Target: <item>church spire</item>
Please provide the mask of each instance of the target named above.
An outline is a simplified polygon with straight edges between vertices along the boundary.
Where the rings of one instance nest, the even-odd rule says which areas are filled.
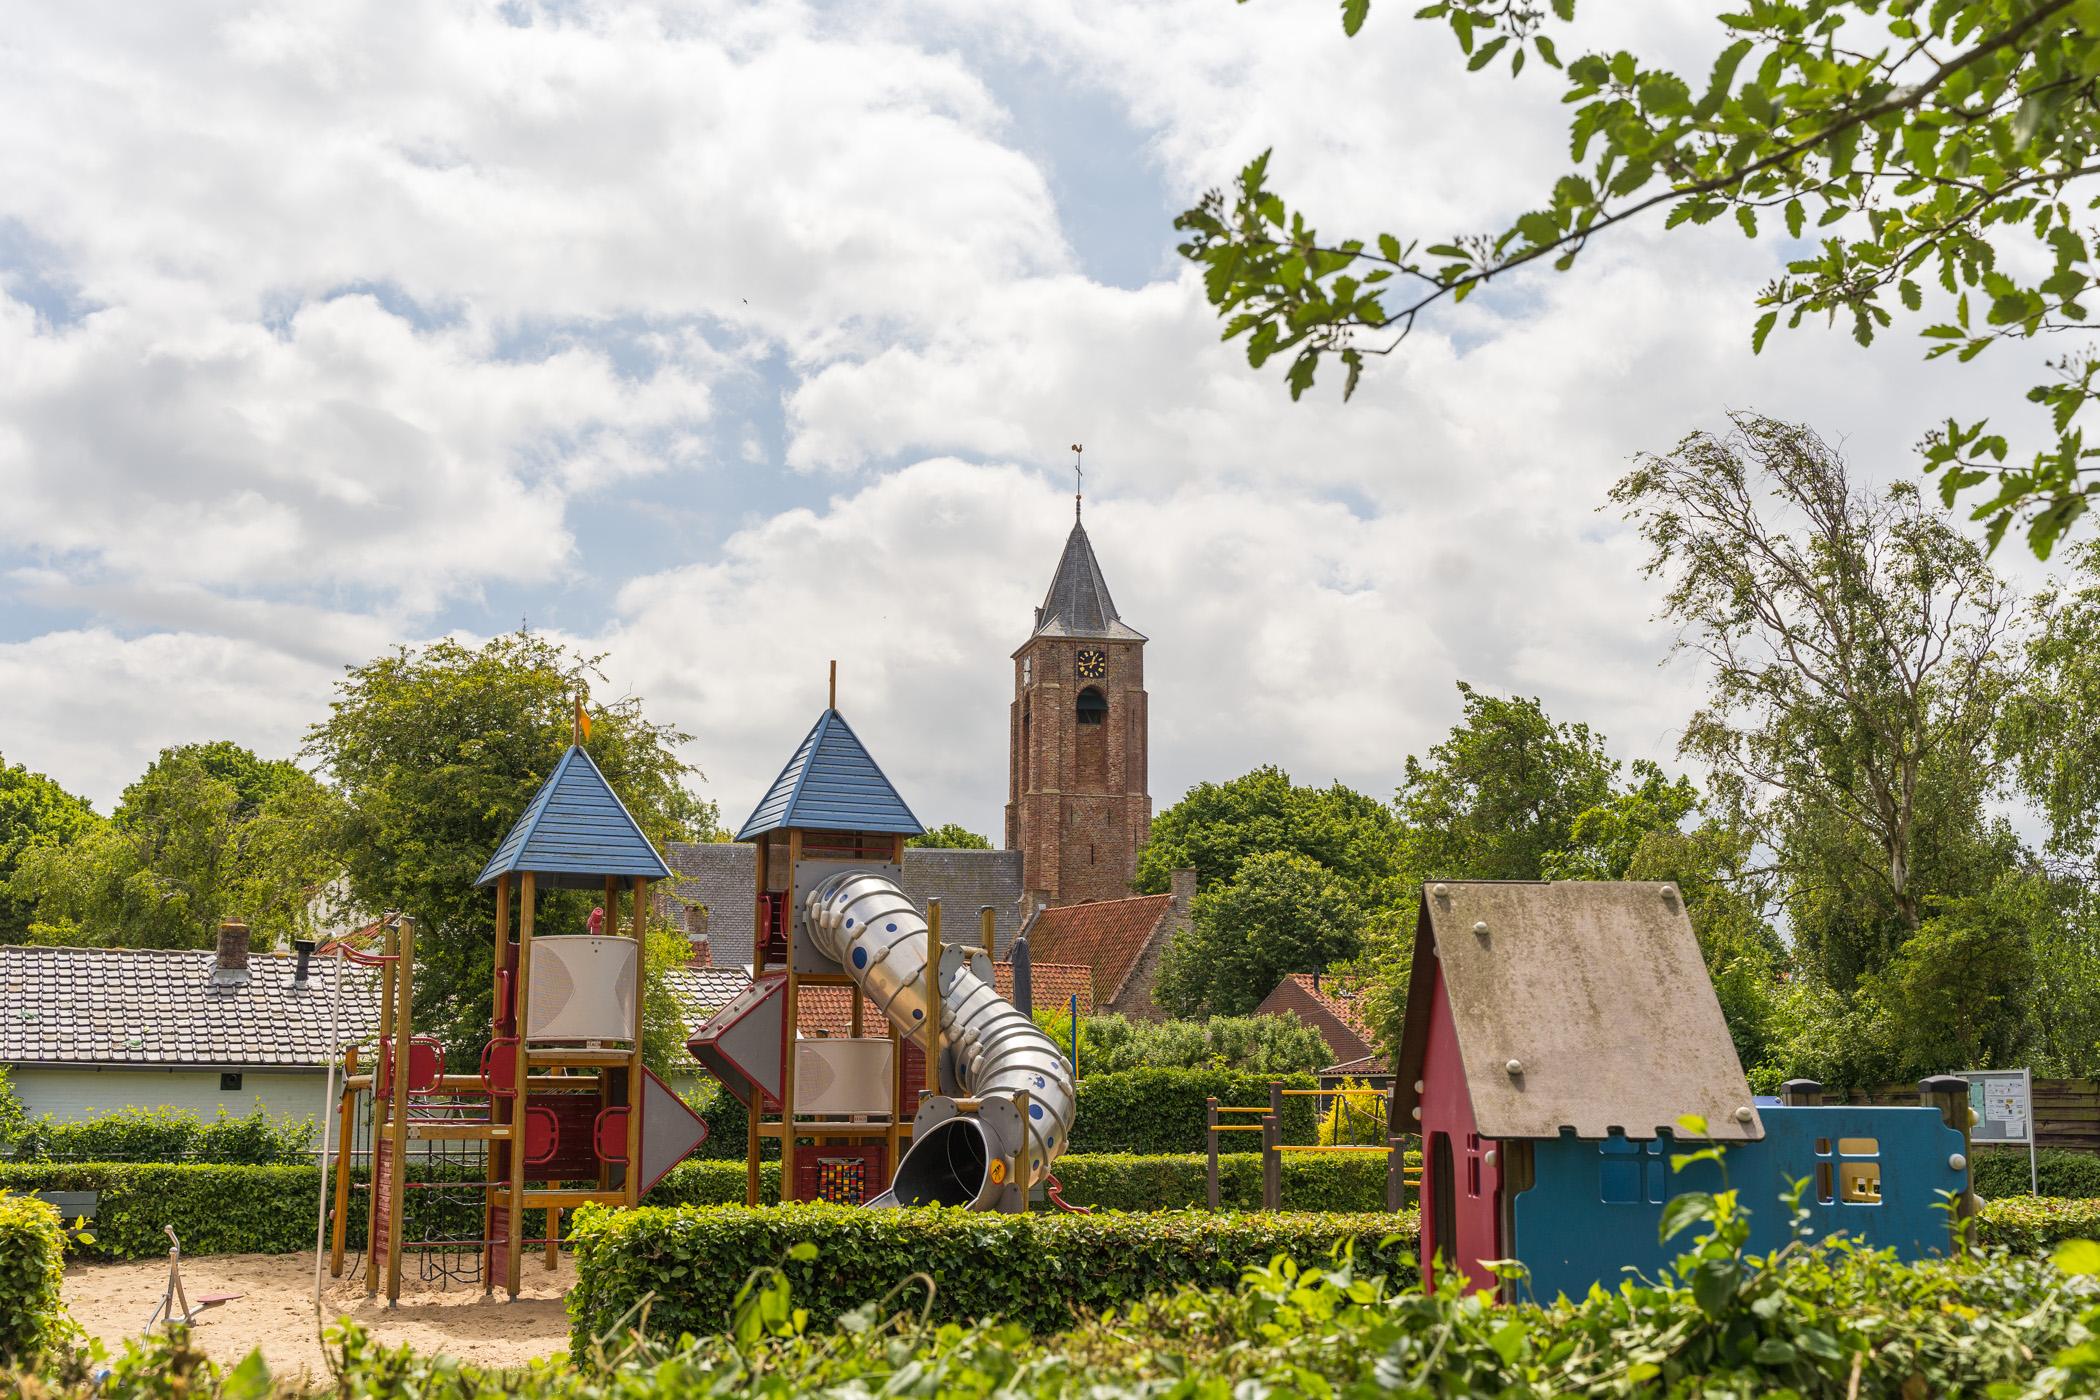
[[[1037,609],[1035,634],[1144,641],[1144,637],[1121,620],[1082,522],[1076,517],[1042,605]]]

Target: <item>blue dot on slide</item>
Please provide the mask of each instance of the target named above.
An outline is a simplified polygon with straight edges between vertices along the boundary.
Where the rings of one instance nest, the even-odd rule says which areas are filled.
[[[862,947],[856,947],[852,954],[854,965],[858,968],[863,968],[867,965],[868,957],[866,949]]]
[[[924,1014],[923,1010],[918,1009],[914,1009],[912,1015],[915,1020],[922,1019]]]
[[[845,921],[845,927],[851,929],[854,925],[854,920],[850,918]]]
[[[893,922],[889,922],[885,927],[887,932],[895,932],[897,929],[897,925]]]
[[[1044,1111],[1041,1105],[1030,1105],[1031,1116],[1036,1119],[1041,1119],[1044,1115]]]

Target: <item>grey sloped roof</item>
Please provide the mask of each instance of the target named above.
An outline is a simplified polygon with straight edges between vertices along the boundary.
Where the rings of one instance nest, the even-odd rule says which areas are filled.
[[[1756,1140],[1763,1129],[1680,895],[1669,883],[1447,881],[1425,887],[1420,903],[1407,1012],[1395,1074],[1394,1122],[1407,1123],[1417,1103],[1412,1084],[1422,1076],[1436,986],[1445,987],[1466,1083],[1480,1134],[1491,1138],[1606,1137],[1615,1128],[1634,1138],[1653,1138],[1688,1113],[1704,1117],[1714,1140]]]
[[[781,828],[921,834],[923,828],[838,710],[826,708],[736,836],[742,842]]]
[[[663,975],[664,985],[678,1002],[689,1030],[696,1028],[750,983],[750,977],[740,968],[717,966],[687,967],[668,969]]]
[[[1122,623],[1083,525],[1076,520],[1038,614],[1035,635],[1144,640],[1143,635]]]
[[[486,886],[505,873],[534,871],[544,886],[591,888],[609,877],[667,878],[669,870],[584,748],[572,743],[479,875],[476,886]]]
[[[975,943],[980,906],[994,906],[997,955],[1004,957],[1022,921],[1022,861],[1021,852],[920,848],[906,848],[902,884],[906,895],[923,914],[930,896],[942,897],[946,942]],[[666,853],[675,875],[669,892],[679,900],[707,907],[711,957],[717,965],[748,965],[752,956],[756,868],[756,849],[744,843],[673,843]]]
[[[251,954],[247,983],[213,986],[214,951],[0,946],[0,1064],[132,1064],[220,1067],[319,1067],[327,1063],[337,963],[316,955],[306,987],[294,985],[295,957]],[[345,966],[339,1031],[344,1043],[371,1036],[378,1023],[378,982],[376,970]]]

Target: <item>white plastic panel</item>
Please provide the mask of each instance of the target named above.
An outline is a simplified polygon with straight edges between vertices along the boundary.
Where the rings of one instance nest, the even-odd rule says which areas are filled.
[[[798,1039],[796,1046],[795,1108],[797,1116],[866,1114],[886,1116],[890,1110],[894,1061],[892,1041],[886,1037]]]
[[[630,938],[580,935],[535,938],[532,943],[526,1038],[535,1041],[602,1041],[630,1042],[633,1036],[637,970],[637,944]]]

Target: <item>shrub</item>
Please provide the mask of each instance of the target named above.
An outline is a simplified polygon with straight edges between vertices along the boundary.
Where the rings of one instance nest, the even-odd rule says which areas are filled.
[[[2062,1198],[2100,1198],[2100,1155],[2067,1149],[2042,1149],[2035,1154],[2034,1181],[2031,1185],[2028,1153],[2023,1149],[1985,1149],[1974,1152],[1972,1159],[1972,1185],[1976,1193],[1986,1198],[2037,1195]]]
[[[1268,1104],[1270,1079],[1279,1077],[1288,1088],[1316,1088],[1312,1075],[1270,1076],[1220,1070],[1148,1069],[1082,1077],[1077,1083],[1072,1149],[1088,1153],[1185,1153],[1206,1151],[1206,1098],[1216,1096],[1222,1105],[1252,1107]],[[1285,1098],[1280,1126],[1285,1143],[1311,1145],[1317,1128],[1313,1099],[1304,1097]],[[1259,1133],[1231,1133],[1220,1136],[1220,1151],[1239,1152],[1259,1150]],[[1258,1121],[1251,1115],[1235,1115],[1230,1121],[1243,1124]]]
[[[1390,1128],[1384,1099],[1368,1097],[1359,1092],[1336,1095],[1319,1121],[1317,1141],[1320,1146],[1354,1145],[1381,1146],[1387,1144]],[[1345,1090],[1360,1091],[1368,1087],[1354,1078],[1345,1078],[1341,1087]]]
[[[1080,1018],[1078,1070],[1082,1077],[1145,1068],[1212,1068],[1268,1075],[1314,1072],[1335,1059],[1317,1031],[1293,1015],[1216,1016],[1202,1021],[1183,1020],[1145,1021],[1110,1013]],[[1062,1008],[1038,1007],[1035,1020],[1070,1058],[1071,1018]]]
[[[2069,1200],[2033,1197],[2012,1197],[1986,1201],[1975,1237],[1984,1245],[2002,1247],[2016,1253],[2038,1253],[2066,1240],[2100,1238],[2100,1200]]]
[[[927,1306],[938,1321],[1001,1317],[1040,1333],[1071,1325],[1076,1318],[1182,1285],[1229,1286],[1246,1270],[1281,1254],[1316,1259],[1347,1243],[1368,1268],[1400,1272],[1415,1237],[1412,1216],[1283,1214],[1003,1215],[948,1209],[870,1211],[819,1204],[777,1208],[584,1209],[575,1224],[577,1283],[569,1298],[573,1349],[612,1331],[652,1292],[647,1327],[659,1336],[718,1331],[728,1324],[735,1295],[753,1269],[780,1264],[798,1306],[821,1328],[898,1287],[902,1306]],[[929,1297],[910,1281],[918,1273],[934,1281]]]
[[[1202,1155],[1099,1154],[1066,1156],[1054,1165],[1066,1200],[1075,1205],[1130,1211],[1153,1211],[1205,1207],[1207,1200],[1207,1158]],[[1341,1212],[1378,1212],[1386,1206],[1386,1157],[1367,1153],[1332,1154],[1284,1153],[1281,1171],[1282,1202],[1286,1210]],[[1251,1210],[1260,1208],[1262,1167],[1258,1156],[1242,1153],[1220,1158],[1221,1205],[1226,1209]],[[1419,1165],[1419,1153],[1408,1153],[1409,1162]]]
[[[226,1164],[286,1164],[312,1160],[315,1130],[312,1118],[278,1118],[259,1108],[235,1118],[221,1110],[209,1123],[189,1109],[131,1107],[91,1119],[59,1123],[46,1116],[16,1129],[13,1155],[22,1161],[170,1163],[192,1161]]]
[[[71,1331],[62,1303],[64,1233],[57,1209],[41,1200],[0,1191],[0,1359],[31,1359]]]

